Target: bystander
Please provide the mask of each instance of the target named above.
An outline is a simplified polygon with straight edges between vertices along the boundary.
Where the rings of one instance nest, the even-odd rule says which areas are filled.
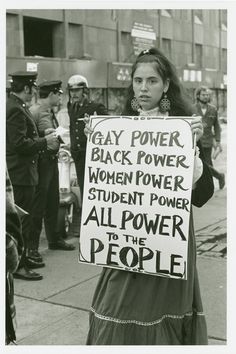
[[[213,167],[212,156],[212,148],[221,152],[222,151],[221,140],[221,130],[218,118],[217,108],[213,105],[209,103],[210,96],[209,95],[209,88],[205,86],[201,86],[196,89],[195,94],[196,101],[195,107],[198,115],[202,116],[202,119],[204,130],[202,138],[200,140],[202,145],[206,163],[209,165],[212,175],[218,180],[220,189],[223,189],[225,185],[225,175],[219,172]]]
[[[40,154],[38,168],[39,172],[39,182],[36,189],[32,212],[32,224],[29,247],[28,254],[29,260],[39,264],[44,265],[42,257],[38,250],[39,246],[40,235],[42,231],[42,223],[44,219],[45,232],[48,242],[49,249],[58,250],[74,250],[75,246],[66,242],[61,235],[58,234],[56,230],[57,218],[59,206],[59,187],[58,158],[57,154],[60,146],[61,139],[59,138],[54,145],[53,149],[49,151],[46,149]],[[59,104],[62,92],[61,86],[62,82],[58,80],[59,81],[45,81],[39,85],[39,101],[31,106],[30,110],[32,114],[40,135],[42,137],[55,131],[58,126],[58,122],[54,113],[53,108]]]
[[[37,73],[33,72],[17,72],[10,75],[12,77],[11,84],[11,93],[6,106],[6,158],[8,171],[13,187],[14,195],[16,204],[29,214],[22,217],[22,231],[24,242],[24,251],[20,261],[18,269],[14,274],[15,278],[27,280],[41,280],[43,276],[34,271],[27,266],[27,253],[29,241],[31,224],[31,215],[35,191],[38,181],[38,158],[40,153],[46,149],[50,150],[54,149],[55,144],[58,140],[55,133],[51,133],[44,137],[39,137],[37,127],[27,106],[30,103],[34,93],[35,92]]]

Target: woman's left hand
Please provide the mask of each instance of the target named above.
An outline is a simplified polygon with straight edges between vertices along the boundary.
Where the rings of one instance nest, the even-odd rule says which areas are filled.
[[[202,117],[200,116],[193,115],[193,118],[191,122],[191,127],[192,133],[196,135],[196,141],[197,141],[201,138],[203,134],[203,130]]]

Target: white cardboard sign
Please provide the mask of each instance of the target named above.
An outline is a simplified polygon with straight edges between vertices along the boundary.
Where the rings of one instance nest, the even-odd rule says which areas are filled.
[[[80,262],[130,271],[187,280],[187,261],[189,218],[191,206],[191,198],[194,152],[194,146],[190,124],[191,117],[160,117],[94,116],[90,118],[93,130],[87,143],[85,179],[80,239],[80,251],[79,258]]]

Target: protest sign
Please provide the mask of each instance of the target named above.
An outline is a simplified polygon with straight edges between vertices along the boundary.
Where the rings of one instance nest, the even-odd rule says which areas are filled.
[[[93,116],[90,121],[93,131],[89,137],[87,144],[85,177],[80,240],[80,251],[79,260],[86,263],[130,271],[180,279],[187,279],[187,258],[189,219],[190,211],[194,154],[194,146],[190,123],[191,117],[123,117]]]

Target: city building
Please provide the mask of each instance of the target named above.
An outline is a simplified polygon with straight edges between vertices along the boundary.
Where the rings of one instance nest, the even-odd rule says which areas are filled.
[[[183,82],[192,97],[195,88],[201,83],[211,87],[213,95],[212,100],[217,106],[221,115],[226,115],[227,101],[227,11],[216,9],[172,9],[168,10],[150,9],[145,10],[123,9],[90,9],[8,9],[6,13],[6,74],[19,70],[25,70],[38,71],[38,81],[46,80],[61,79],[65,90],[68,78],[73,74],[79,73],[87,77],[91,90],[92,97],[106,104],[110,112],[120,114],[125,97],[125,89],[130,83],[131,64],[135,56],[143,49],[154,45],[160,48],[172,61],[177,67],[179,77]],[[62,101],[66,103],[66,96]]]

